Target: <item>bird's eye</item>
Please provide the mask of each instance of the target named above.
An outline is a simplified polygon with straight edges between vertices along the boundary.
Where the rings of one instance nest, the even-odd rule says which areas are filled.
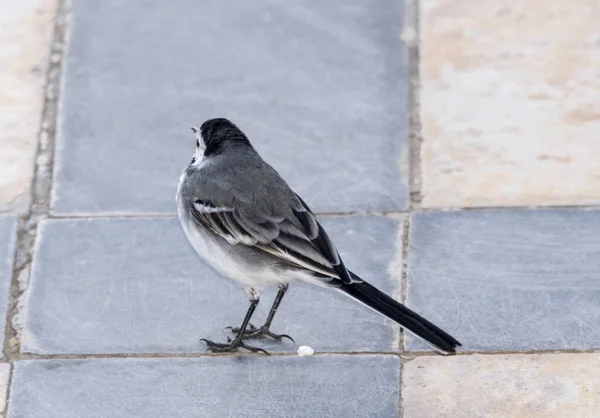
[[[199,142],[197,139],[196,144],[197,148],[199,148]]]

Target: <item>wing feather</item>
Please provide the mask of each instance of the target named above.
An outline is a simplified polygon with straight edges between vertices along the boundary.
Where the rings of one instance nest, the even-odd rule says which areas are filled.
[[[341,280],[346,284],[357,280],[351,278],[335,247],[313,213],[302,199],[292,191],[273,169],[261,160],[250,163],[247,157],[236,164],[229,160],[227,164],[236,166],[235,172],[229,172],[227,181],[223,180],[223,167],[217,170],[217,161],[187,174],[194,179],[183,184],[183,196],[189,203],[188,208],[192,213],[192,217],[200,227],[207,228],[233,245],[244,245],[253,247],[293,267],[312,271],[319,275]]]

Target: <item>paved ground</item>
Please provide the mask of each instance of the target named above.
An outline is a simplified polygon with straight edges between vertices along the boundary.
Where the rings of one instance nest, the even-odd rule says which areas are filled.
[[[259,0],[254,2],[114,0],[98,2],[74,0],[66,6],[53,0],[1,1],[2,13],[0,86],[0,265],[0,316],[7,318],[0,379],[0,409],[9,418],[154,417],[596,417],[600,412],[600,213],[591,206],[600,202],[600,76],[600,5],[594,0],[525,1],[423,0],[418,4],[390,0],[329,2]],[[219,279],[192,254],[174,216],[174,196],[180,170],[189,159],[195,143],[188,126],[214,116],[229,116],[245,130],[258,149],[319,214],[350,267],[445,328],[465,344],[456,357],[440,357],[370,311],[321,290],[298,286],[291,289],[273,326],[317,350],[314,357],[297,357],[295,344],[265,342],[273,357],[205,355],[199,337],[224,338],[221,327],[239,322],[246,308],[245,294],[232,283]],[[273,292],[266,292],[259,314],[264,316]]]

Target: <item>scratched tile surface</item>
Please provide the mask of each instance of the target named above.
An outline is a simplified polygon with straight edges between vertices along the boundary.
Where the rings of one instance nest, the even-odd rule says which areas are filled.
[[[0,410],[4,410],[6,405],[6,397],[9,380],[10,374],[10,364],[6,363],[0,363]]]
[[[247,294],[231,280],[221,278],[202,262],[188,244],[176,218],[120,219],[53,220],[43,223],[39,233],[34,270],[25,301],[26,316],[22,339],[22,351],[42,354],[59,353],[136,353],[203,352],[206,347],[198,342],[201,337],[223,342],[229,334],[222,329],[228,325],[240,325],[248,306]],[[272,327],[274,332],[291,334],[299,345],[309,345],[318,351],[375,351],[397,352],[399,331],[395,325],[337,292],[294,283],[283,301]],[[389,294],[394,294],[399,287],[401,260],[399,242],[401,222],[390,218],[366,216],[324,218],[323,223],[350,267]],[[274,290],[261,292],[260,311],[252,322],[259,327],[262,323],[275,295]],[[265,340],[256,344],[274,351],[296,351],[296,345],[290,342],[281,343]]]
[[[336,356],[309,357],[228,357],[132,359],[40,360],[20,361],[16,367],[13,382],[11,407],[9,418],[39,418],[124,417],[155,418],[172,417],[185,418],[208,417],[390,417],[398,415],[400,359],[393,356]]]
[[[545,210],[489,210],[441,213],[417,213],[412,215],[409,267],[408,304],[450,332],[462,342],[465,350],[531,350],[596,349],[600,347],[600,310],[597,305],[600,298],[600,239],[600,211],[572,209],[549,209]],[[423,345],[409,335],[406,347],[411,350],[425,349]]]
[[[16,249],[17,231],[17,218],[13,216],[4,216],[0,215],[0,318],[6,318],[9,299],[15,253]],[[4,357],[3,351],[0,356]],[[5,330],[3,325],[2,330]]]
[[[191,157],[195,142],[189,127],[211,117],[227,117],[237,122],[257,148],[315,211],[399,210],[408,207],[408,72],[406,48],[400,37],[404,19],[403,2],[392,0],[297,1],[235,0],[224,6],[221,0],[159,2],[146,0],[106,0],[93,2],[74,0],[71,8],[70,41],[65,60],[64,86],[62,93],[53,211],[59,213],[121,212],[134,213],[176,213],[173,199],[179,174]]]

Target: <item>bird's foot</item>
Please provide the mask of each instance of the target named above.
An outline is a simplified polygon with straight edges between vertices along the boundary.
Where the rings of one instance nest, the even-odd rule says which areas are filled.
[[[270,355],[266,350],[256,347],[245,344],[242,339],[238,340],[232,340],[228,336],[227,343],[218,343],[205,339],[201,339],[207,346],[207,350],[214,353],[235,352],[239,348],[243,348],[250,351],[255,353],[260,352],[265,354]]]
[[[295,343],[294,339],[290,336],[286,334],[275,334],[271,332],[267,326],[262,326],[258,328],[251,324],[249,324],[242,337],[242,339],[251,339],[265,337],[269,337],[274,339],[280,341],[284,338],[286,338]],[[236,327],[225,327],[236,335],[240,333],[240,328]]]

